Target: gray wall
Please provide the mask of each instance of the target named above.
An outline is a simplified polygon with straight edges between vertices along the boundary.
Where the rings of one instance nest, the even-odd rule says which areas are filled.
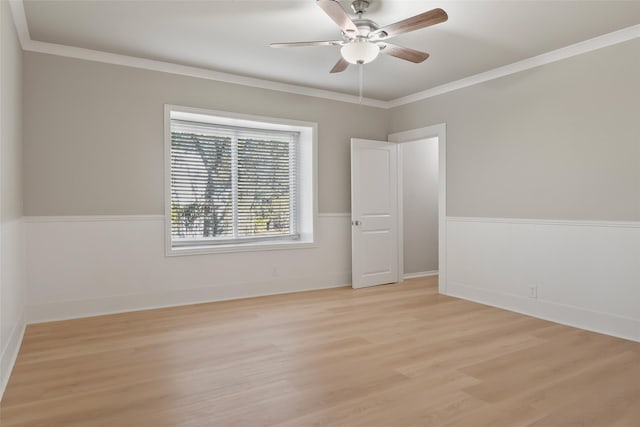
[[[1,98],[0,113],[0,287],[0,352],[3,356],[0,362],[1,382],[0,391],[6,383],[9,364],[16,348],[8,348],[12,333],[19,333],[26,297],[24,274],[24,246],[22,231],[22,111],[22,53],[17,38],[8,3],[3,0],[0,4],[1,56],[0,87]]]
[[[447,215],[452,216],[601,220],[640,220],[640,38],[630,41],[400,107],[391,110],[391,133],[442,123],[447,124]]]
[[[8,221],[22,218],[22,155],[21,151],[22,127],[22,51],[18,42],[8,2],[2,2],[1,19],[1,36],[2,74],[1,85],[2,101],[1,110],[1,142],[0,153],[1,157],[0,212],[2,219]]]
[[[386,139],[388,131],[388,112],[382,109],[145,70],[36,53],[25,53],[25,113],[30,123],[25,129],[25,167],[29,172],[25,177],[25,215],[86,215],[163,214],[163,107],[164,103],[314,122],[318,122],[319,212],[350,212],[349,138]]]
[[[438,144],[437,139],[431,139],[402,144],[403,202],[404,270],[405,274],[417,273],[438,270]]]

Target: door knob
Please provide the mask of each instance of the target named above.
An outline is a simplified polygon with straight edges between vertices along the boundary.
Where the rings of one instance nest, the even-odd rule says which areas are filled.
[[[360,226],[362,224],[361,221],[357,220],[353,220],[355,221],[352,221],[352,225],[355,226]]]

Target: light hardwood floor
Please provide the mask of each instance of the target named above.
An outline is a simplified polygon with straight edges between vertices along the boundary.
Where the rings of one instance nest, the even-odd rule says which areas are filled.
[[[605,336],[437,294],[436,278],[410,280],[405,283],[358,290],[344,288],[122,314],[29,326],[12,376],[1,405],[1,427],[22,426],[247,426],[546,426],[640,426],[640,344]]]

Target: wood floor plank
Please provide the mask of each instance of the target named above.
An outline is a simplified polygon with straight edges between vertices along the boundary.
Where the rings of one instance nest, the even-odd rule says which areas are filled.
[[[151,427],[356,426],[506,426],[640,426],[640,343],[609,337],[438,294],[436,278],[411,279],[402,284],[355,290],[343,288],[127,313],[28,326],[15,368],[0,406],[0,423],[3,427],[42,426],[86,427],[119,426]]]

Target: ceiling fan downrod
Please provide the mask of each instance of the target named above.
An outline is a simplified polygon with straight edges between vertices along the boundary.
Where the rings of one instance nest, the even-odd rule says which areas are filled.
[[[369,1],[365,0],[354,0],[351,5],[351,8],[355,14],[357,14],[359,18],[361,18],[363,13],[366,12],[366,11],[370,4]]]

